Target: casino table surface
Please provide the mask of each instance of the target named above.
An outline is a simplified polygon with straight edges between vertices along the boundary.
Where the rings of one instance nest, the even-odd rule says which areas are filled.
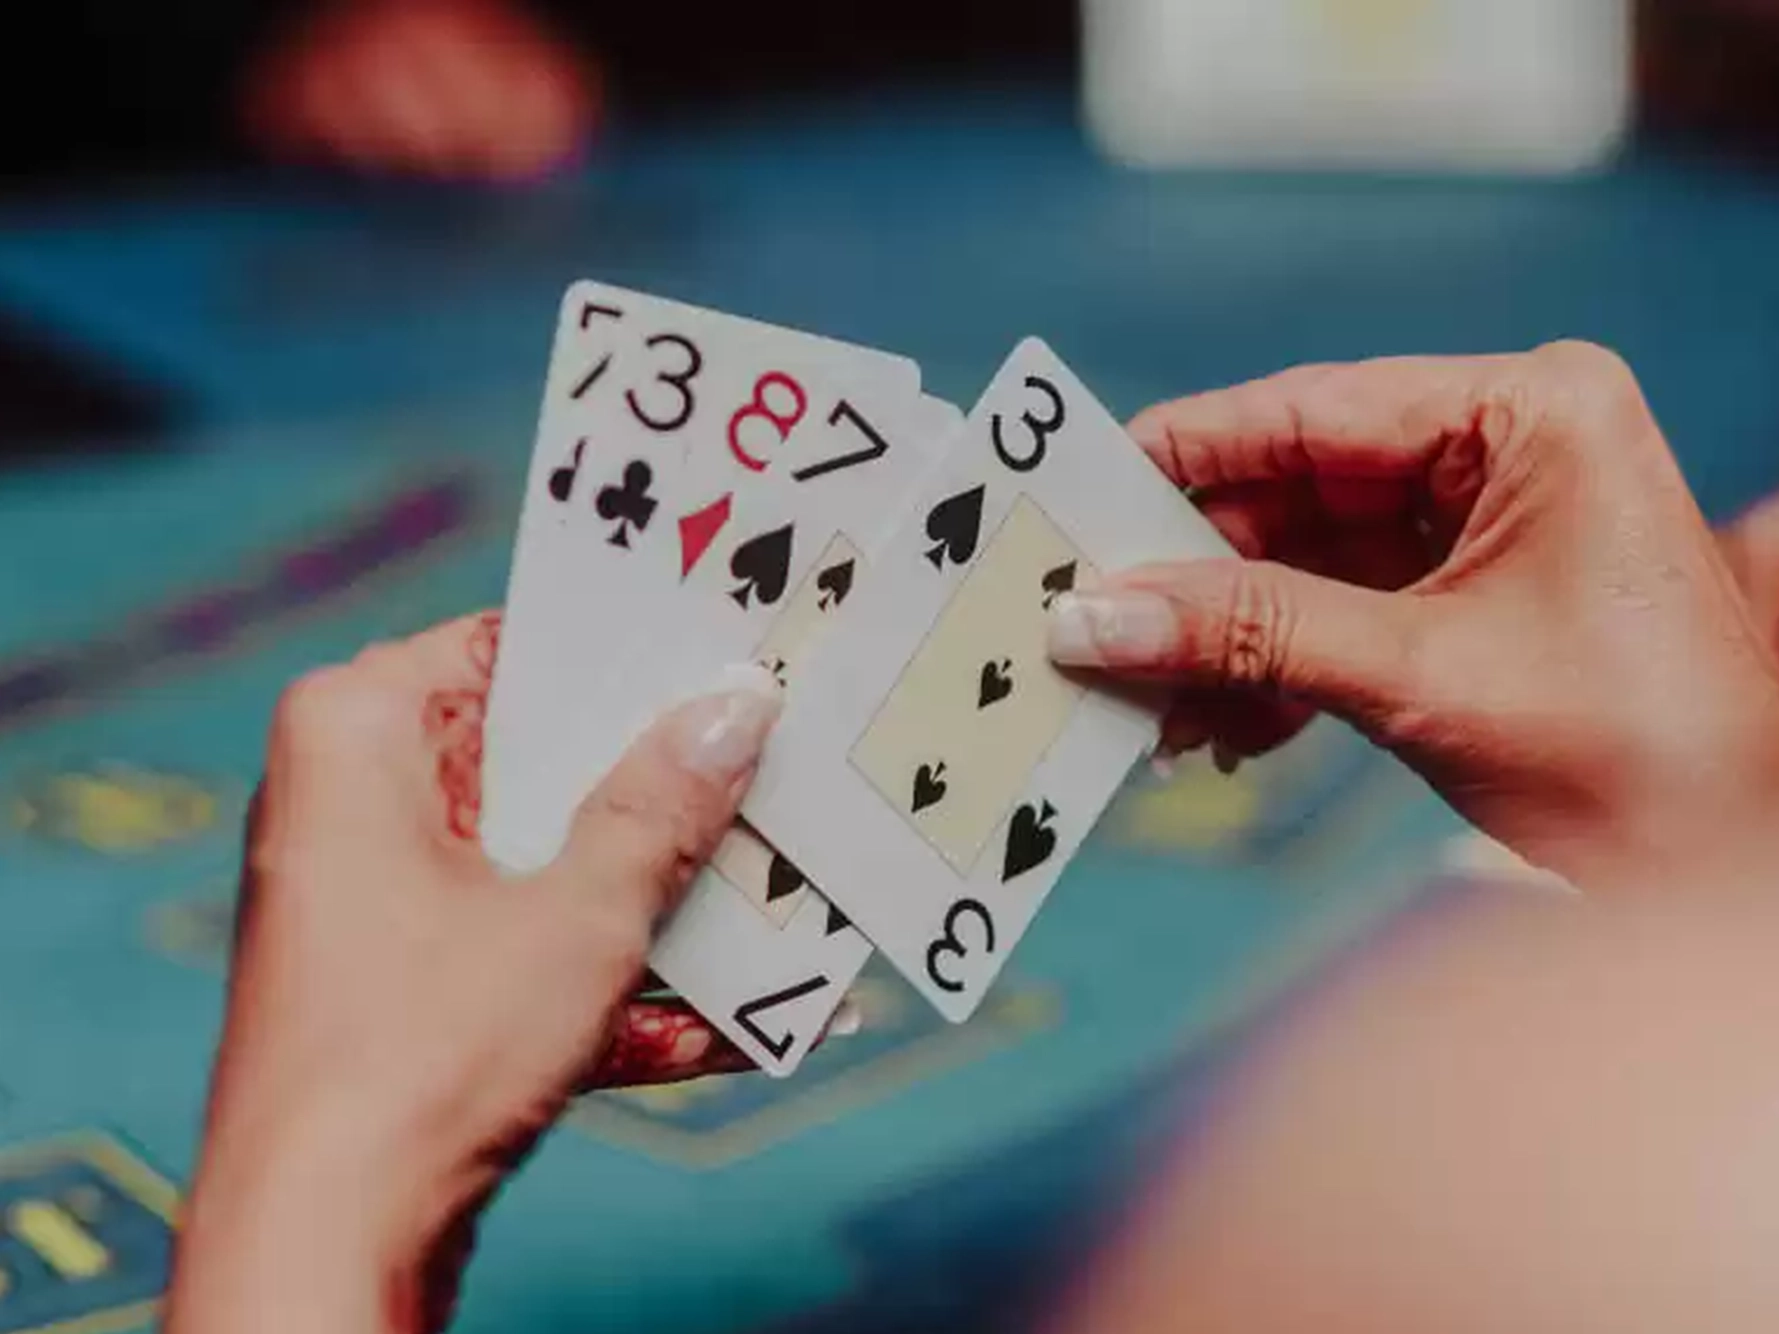
[[[164,1282],[170,1218],[193,1165],[206,1067],[218,1024],[240,821],[277,691],[303,669],[500,598],[556,300],[569,279],[588,275],[904,351],[922,362],[928,388],[966,404],[1019,337],[1040,332],[1116,410],[1313,359],[1520,347],[1563,335],[1610,342],[1634,362],[1708,511],[1725,514],[1778,475],[1779,185],[1737,165],[1642,150],[1609,174],[1580,182],[1126,175],[1093,157],[1057,89],[980,88],[879,94],[619,136],[583,177],[518,198],[265,177],[14,208],[0,217],[0,304],[82,350],[173,388],[187,409],[182,433],[164,448],[0,474],[0,1333],[145,1327]],[[821,1051],[790,1081],[754,1077],[582,1101],[492,1211],[464,1301],[462,1330],[924,1329],[1005,1324],[1056,1256],[1076,1256],[1258,1016],[1328,959],[1416,901],[1458,825],[1410,776],[1339,727],[1323,723],[1290,750],[1226,780],[1202,765],[1134,782],[1064,880],[982,1015],[947,1027],[886,972],[865,979],[865,1032]]]

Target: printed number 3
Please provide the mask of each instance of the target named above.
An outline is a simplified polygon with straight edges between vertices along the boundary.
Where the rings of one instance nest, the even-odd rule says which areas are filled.
[[[697,405],[692,385],[703,369],[703,355],[697,345],[681,335],[665,332],[647,338],[644,345],[651,350],[669,346],[680,354],[682,365],[677,371],[670,366],[656,371],[652,383],[668,386],[670,413],[663,414],[651,413],[643,404],[634,389],[625,390],[625,399],[633,416],[644,426],[660,434],[680,430],[691,418]],[[607,352],[570,391],[570,398],[581,401],[599,383],[613,364],[615,353]],[[581,331],[588,330],[595,316],[617,321],[626,317],[623,309],[584,302],[578,320]]]
[[[664,346],[675,348],[683,356],[684,364],[680,370],[659,370],[653,378],[656,383],[668,386],[677,405],[671,415],[653,415],[644,409],[634,389],[626,390],[625,397],[632,414],[646,427],[658,433],[668,433],[682,429],[691,418],[697,405],[691,385],[704,368],[701,350],[688,339],[676,334],[669,333],[650,336],[644,345],[652,350]]]
[[[965,917],[975,918],[980,924],[982,939],[981,950],[992,955],[996,949],[996,934],[994,920],[988,908],[975,899],[962,899],[952,905],[943,922],[944,935],[928,947],[926,958],[927,973],[936,986],[947,993],[956,994],[964,991],[964,984],[942,971],[939,961],[948,957],[965,958],[971,951],[958,935],[958,927]]]
[[[1021,415],[1021,420],[1031,438],[1030,448],[1022,454],[1013,454],[1006,445],[1003,414],[996,413],[991,420],[992,443],[996,454],[1007,467],[1016,472],[1031,472],[1041,465],[1047,452],[1049,438],[1062,428],[1066,421],[1066,406],[1062,395],[1050,381],[1040,376],[1026,376],[1025,385],[1039,392],[1049,401],[1050,413],[1049,417],[1041,418],[1028,411]]]

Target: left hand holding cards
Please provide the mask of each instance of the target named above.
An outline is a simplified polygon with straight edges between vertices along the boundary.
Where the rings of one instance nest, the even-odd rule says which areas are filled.
[[[752,670],[669,714],[640,738],[581,806],[562,855],[522,883],[500,877],[477,842],[482,722],[501,622],[491,614],[452,623],[299,680],[280,701],[250,825],[225,1033],[217,1061],[203,1161],[185,1223],[168,1327],[184,1332],[239,1327],[239,1285],[250,1286],[259,1329],[274,1330],[280,1311],[310,1328],[379,1328],[390,1291],[408,1292],[419,1309],[451,1296],[455,1274],[432,1264],[579,1090],[664,1082],[748,1066],[745,1059],[679,999],[635,999],[653,928],[729,828],[781,705],[771,674]],[[397,1276],[362,1271],[394,1256],[407,1268]]]

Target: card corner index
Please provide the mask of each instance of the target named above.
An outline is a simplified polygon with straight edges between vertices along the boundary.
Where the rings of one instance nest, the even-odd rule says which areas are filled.
[[[570,280],[563,290],[558,306],[558,328],[567,326],[575,322],[580,304],[589,298],[593,292],[600,290],[600,285],[593,280],[582,278]]]

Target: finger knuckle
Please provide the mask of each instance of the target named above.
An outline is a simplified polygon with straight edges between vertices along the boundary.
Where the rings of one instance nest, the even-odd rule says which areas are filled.
[[[1614,350],[1599,343],[1580,339],[1563,339],[1544,344],[1533,354],[1553,369],[1579,381],[1603,388],[1621,388],[1635,385],[1635,377],[1625,359]]]
[[[286,688],[276,708],[274,718],[274,735],[307,748],[318,746],[328,748],[353,747],[380,742],[387,734],[392,715],[386,692],[357,667],[336,665],[309,671]]]
[[[275,723],[288,735],[307,735],[321,731],[331,726],[345,689],[346,669],[336,666],[328,666],[307,672],[288,685],[282,693],[275,711]]]
[[[380,678],[393,678],[404,670],[409,656],[404,644],[393,641],[377,641],[367,645],[358,652],[350,664],[354,671]]]
[[[1599,344],[1578,340],[1567,340],[1544,345],[1534,355],[1557,402],[1567,405],[1572,423],[1584,425],[1620,419],[1627,413],[1642,414],[1645,410],[1643,394],[1635,372],[1619,353]]]
[[[1265,577],[1253,567],[1239,567],[1231,584],[1220,673],[1224,684],[1239,688],[1268,688],[1282,686],[1290,657],[1290,643],[1295,627],[1295,615],[1278,582]]]

